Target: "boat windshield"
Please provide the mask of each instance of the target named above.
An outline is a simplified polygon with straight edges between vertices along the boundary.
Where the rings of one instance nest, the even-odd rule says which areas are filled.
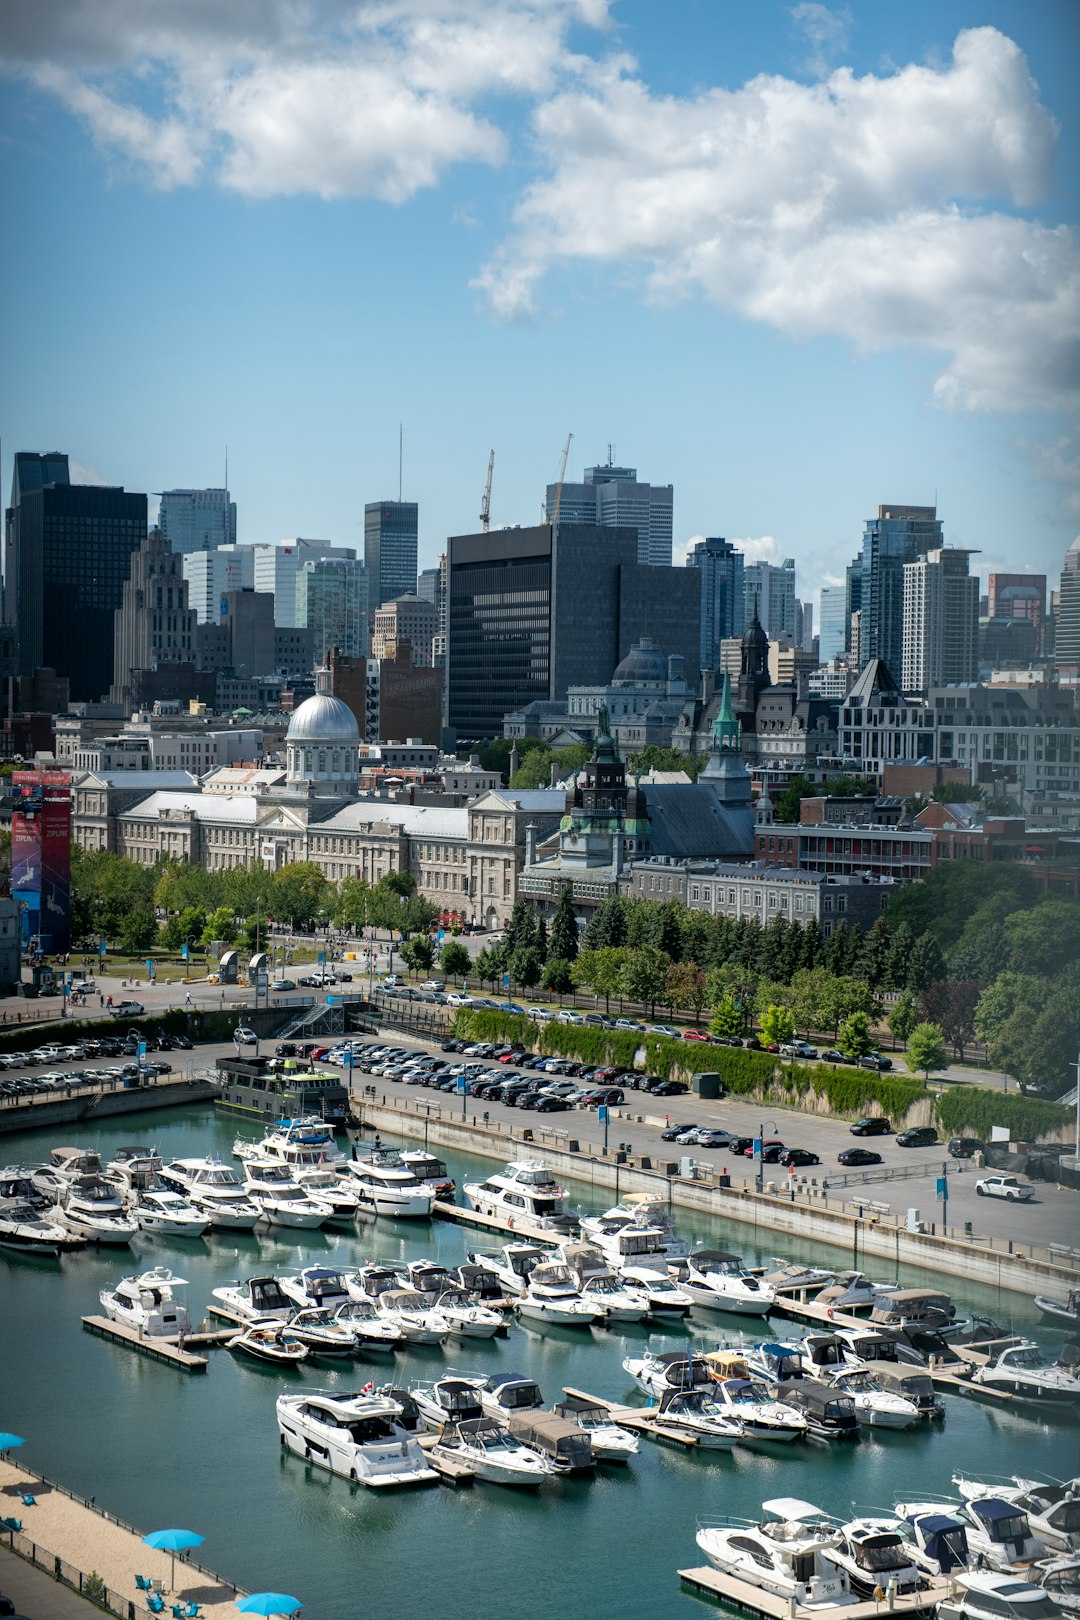
[[[990,1519],[982,1518],[981,1522],[991,1540],[997,1543],[1021,1542],[1027,1538],[1028,1526],[1026,1518],[1022,1513],[1010,1516]]]
[[[853,1552],[856,1562],[860,1568],[874,1572],[883,1572],[905,1568],[909,1563],[909,1558],[898,1536],[888,1536],[868,1540],[854,1545]]]
[[[1044,1370],[1047,1365],[1047,1360],[1043,1351],[1036,1344],[1022,1346],[1005,1353],[1002,1358],[1003,1365],[1034,1370]]]
[[[385,1418],[370,1416],[355,1420],[344,1425],[348,1430],[355,1444],[362,1445],[394,1439],[394,1432],[389,1422]]]

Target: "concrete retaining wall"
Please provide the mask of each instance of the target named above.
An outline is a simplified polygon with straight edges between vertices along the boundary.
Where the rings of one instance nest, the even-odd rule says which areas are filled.
[[[82,1090],[74,1091],[71,1097],[46,1098],[0,1108],[0,1136],[31,1129],[43,1129],[58,1125],[174,1106],[187,1105],[212,1098],[218,1090],[210,1081],[193,1080],[161,1081],[151,1086],[126,1088],[118,1086],[116,1090],[101,1092]]]

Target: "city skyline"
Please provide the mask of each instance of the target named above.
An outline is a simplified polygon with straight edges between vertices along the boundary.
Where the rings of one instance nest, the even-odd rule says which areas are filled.
[[[492,525],[534,523],[572,430],[568,481],[608,455],[674,487],[674,561],[702,536],[724,534],[753,562],[796,557],[801,598],[842,580],[865,523],[881,503],[937,504],[948,545],[979,551],[978,572],[1057,572],[1080,523],[1071,432],[1078,145],[1068,79],[1078,15],[1065,4],[915,4],[899,16],[812,4],[677,8],[661,17],[640,0],[490,6],[481,20],[466,3],[397,8],[398,25],[347,23],[345,7],[321,8],[322,35],[293,37],[278,4],[202,22],[166,2],[136,28],[130,7],[9,8],[0,37],[11,92],[0,120],[11,209],[27,226],[8,280],[20,310],[2,415],[4,488],[15,450],[67,450],[73,477],[141,490],[221,487],[226,455],[241,544],[312,532],[358,550],[365,507],[399,491],[398,423],[405,424],[401,493],[420,506],[420,566],[431,566],[449,535],[475,528],[490,447],[495,449]],[[770,118],[831,177],[831,194],[807,196],[799,163],[770,168],[755,129]],[[300,117],[337,71],[345,105],[338,144],[303,140]],[[365,117],[362,92],[406,121],[385,143]],[[260,112],[275,85],[293,99],[270,139]],[[595,229],[586,231],[575,173],[594,175]],[[728,256],[717,258],[715,224],[739,218]],[[91,245],[74,269],[66,234]],[[851,267],[874,262],[878,293]],[[696,186],[709,201],[703,216],[686,201]],[[181,251],[145,255],[153,239]]]

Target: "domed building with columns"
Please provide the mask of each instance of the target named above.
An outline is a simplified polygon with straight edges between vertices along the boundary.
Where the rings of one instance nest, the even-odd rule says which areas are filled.
[[[285,739],[286,765],[286,792],[291,796],[301,795],[308,798],[343,800],[357,797],[358,787],[360,734],[358,723],[351,709],[329,692],[329,671],[321,668],[316,675],[316,693],[302,703],[292,716]]]

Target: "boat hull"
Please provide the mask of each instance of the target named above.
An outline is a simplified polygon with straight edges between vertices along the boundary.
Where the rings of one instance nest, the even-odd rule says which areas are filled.
[[[574,1327],[589,1327],[597,1319],[591,1310],[577,1311],[565,1306],[550,1305],[545,1302],[521,1298],[517,1301],[516,1308],[520,1315],[534,1321],[555,1325]]]

